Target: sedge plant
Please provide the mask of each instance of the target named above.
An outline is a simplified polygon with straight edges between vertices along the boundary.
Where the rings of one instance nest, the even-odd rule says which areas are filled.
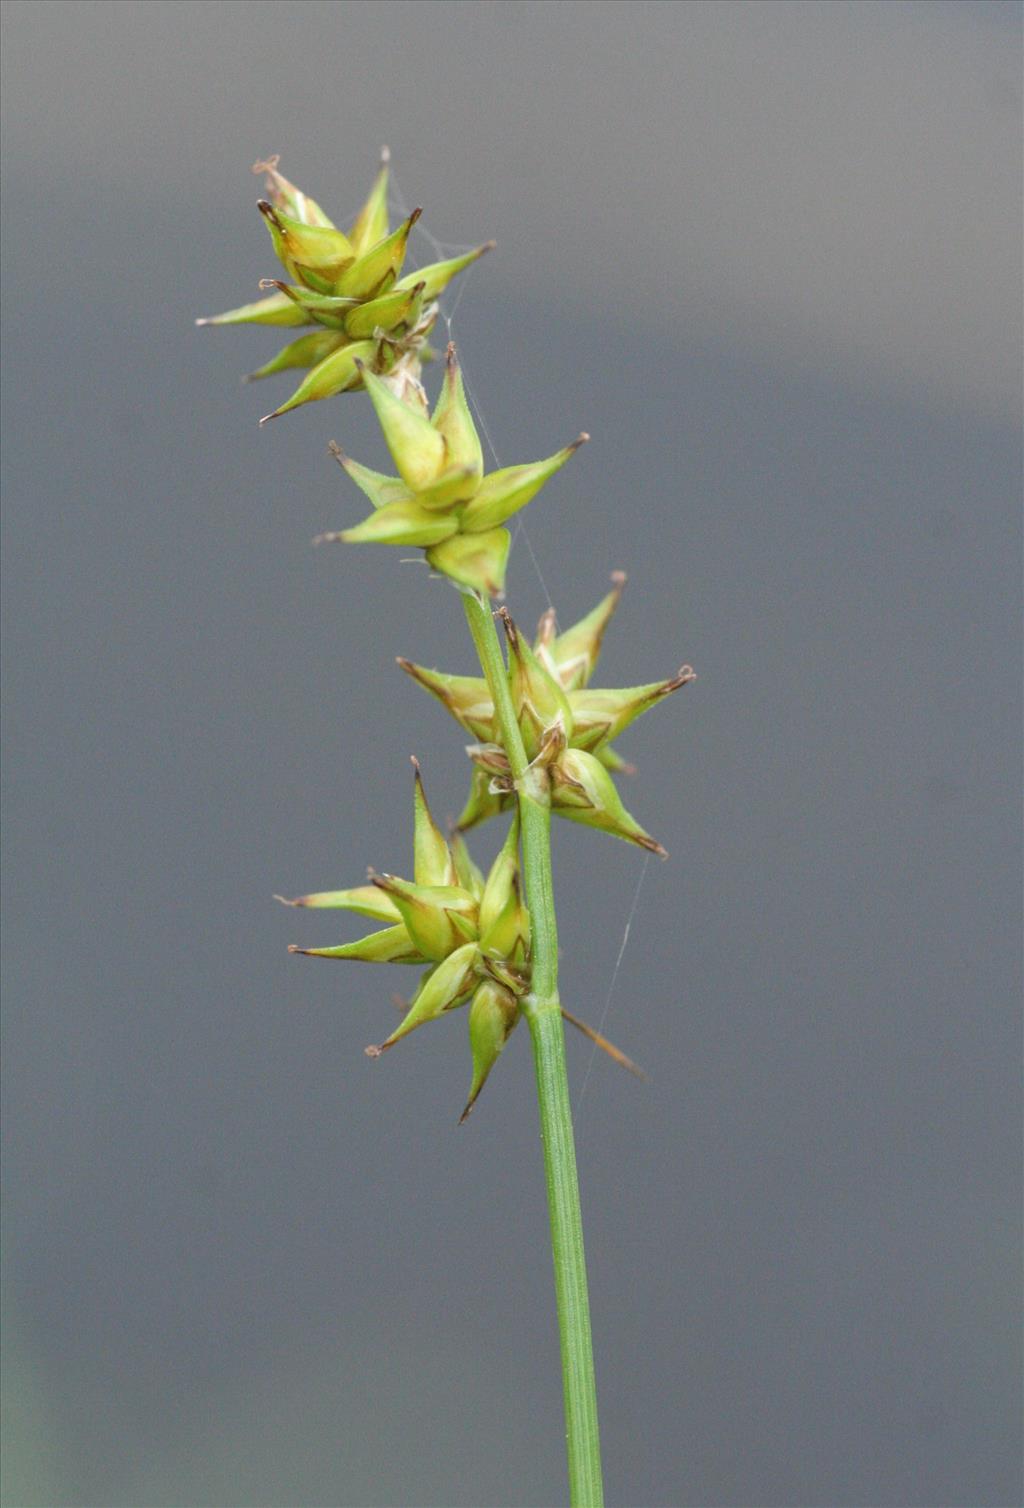
[[[421,971],[398,1025],[366,1054],[378,1059],[424,1024],[466,1006],[471,1060],[471,1084],[460,1120],[465,1122],[514,1028],[525,1018],[532,1045],[547,1187],[563,1377],[570,1502],[578,1508],[598,1508],[604,1499],[582,1224],[562,1025],[569,1020],[625,1067],[639,1073],[629,1059],[560,1004],[558,940],[551,858],[553,814],[665,856],[665,850],[625,808],[615,778],[634,771],[613,745],[632,721],[695,678],[688,664],[663,680],[609,690],[591,686],[605,632],[622,596],[624,576],[615,572],[611,591],[581,620],[563,631],[549,609],[531,641],[504,605],[510,519],[531,502],[588,438],[585,433],[544,459],[487,472],[454,345],[449,344],[432,407],[422,378],[441,293],[494,243],[405,273],[407,245],[420,210],[389,227],[387,152],[365,203],[348,230],[337,228],[317,203],[279,174],[276,158],[255,167],[267,180],[259,207],[285,277],[262,279],[263,298],[198,324],[253,324],[304,330],[247,380],[302,371],[298,386],[261,423],[311,402],[361,390],[372,402],[396,475],[381,474],[354,460],[332,441],[332,454],[371,506],[366,518],[319,539],[422,549],[433,572],[457,589],[480,673],[447,673],[399,657],[398,666],[443,706],[470,738],[470,789],[456,828],[446,835],[434,821],[415,760],[412,879],[370,871],[367,883],[287,900],[295,908],[348,910],[377,924],[358,940],[289,951],[318,958],[409,964]],[[465,832],[504,813],[510,818],[499,851],[486,874],[473,862]]]

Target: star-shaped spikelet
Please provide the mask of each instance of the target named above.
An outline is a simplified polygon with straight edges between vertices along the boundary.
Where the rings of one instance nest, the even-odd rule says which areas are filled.
[[[395,230],[389,230],[387,199],[389,155],[385,147],[380,169],[367,199],[347,233],[337,228],[316,202],[277,172],[277,157],[256,164],[253,171],[266,174],[266,197],[257,202],[287,279],[261,279],[260,288],[275,290],[262,299],[219,315],[196,320],[199,325],[255,324],[289,328],[310,327],[310,332],[294,340],[245,380],[252,381],[294,368],[308,371],[293,395],[260,422],[305,404],[363,386],[363,370],[393,374],[397,383],[417,387],[426,339],[437,318],[437,300],[454,277],[494,246],[492,242],[402,275],[409,236],[422,211],[414,209]]]
[[[506,611],[502,610],[509,646],[508,680],[526,752],[531,761],[548,772],[552,809],[564,817],[611,833],[664,857],[665,851],[624,808],[611,773],[633,771],[612,746],[615,739],[639,716],[696,678],[693,669],[686,664],[667,680],[620,689],[598,689],[590,686],[605,631],[621,597],[626,577],[616,572],[612,590],[587,616],[561,634],[557,631],[553,609],[543,615],[534,644],[530,647]],[[458,822],[467,829],[514,804],[509,763],[501,745],[494,705],[483,677],[449,675],[399,658],[398,665],[441,702],[476,742],[467,750],[475,765],[470,797]]]
[[[461,586],[492,597],[502,594],[511,536],[504,523],[526,505],[589,437],[582,433],[573,443],[543,461],[504,468],[485,475],[481,442],[467,400],[454,344],[448,344],[443,389],[431,415],[415,388],[399,396],[392,381],[359,368],[399,475],[391,478],[356,463],[337,446],[331,448],[336,458],[376,510],[353,528],[321,535],[318,540],[423,547],[429,565]]]

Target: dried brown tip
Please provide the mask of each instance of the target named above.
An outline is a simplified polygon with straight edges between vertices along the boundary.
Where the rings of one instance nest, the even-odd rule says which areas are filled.
[[[614,585],[621,590],[628,579],[627,572],[620,570],[614,570],[610,575],[610,579]]]
[[[366,1056],[372,1059],[378,1058],[384,1050],[383,1045],[369,1045],[364,1050]]]
[[[276,172],[280,159],[280,154],[273,154],[265,160],[257,161],[250,170],[255,174]]]
[[[403,657],[396,657],[396,663],[404,672],[430,692],[435,694],[423,667]]]
[[[649,1077],[642,1069],[596,1030],[561,1006],[562,1017],[591,1041],[595,1046],[600,1048],[617,1063],[645,1082]]]
[[[313,546],[315,547],[325,543],[332,543],[344,541],[344,531],[329,531],[315,536],[312,541]]]
[[[663,859],[668,859],[668,851],[658,842],[647,834],[635,836],[634,840],[639,846]]]
[[[476,1102],[478,1095],[472,1097],[467,1103],[459,1118],[458,1123],[460,1125],[464,1124],[471,1114]]]
[[[498,610],[497,616],[501,618],[510,646],[514,651],[518,646],[518,631],[509,611],[503,604]]]
[[[584,444],[588,442],[591,438],[588,432],[581,432],[575,441],[568,447],[570,451],[574,452]]]
[[[684,664],[673,677],[666,681],[663,691],[667,694],[697,679],[696,673],[689,664]]]
[[[272,898],[285,906],[294,907],[301,907],[306,905],[307,901],[307,897],[287,898],[278,894],[274,894]]]
[[[423,212],[422,207],[416,207],[409,215],[406,223],[409,230],[414,226],[421,216]]]
[[[291,944],[287,947],[288,954],[306,954],[308,950],[303,949],[297,945]]]
[[[258,422],[260,427],[264,426],[268,422],[274,418],[280,416],[282,410],[278,409],[260,418]]]
[[[415,755],[410,755],[410,760],[414,770],[414,785],[423,801],[426,805],[426,797],[420,762]]]
[[[283,281],[277,279],[261,278],[258,284],[260,290],[264,291],[270,288],[275,288],[280,291],[284,290],[287,286]]]
[[[257,207],[262,215],[273,223],[277,229],[283,231],[276,211],[273,205],[267,199],[261,199],[257,201]]]

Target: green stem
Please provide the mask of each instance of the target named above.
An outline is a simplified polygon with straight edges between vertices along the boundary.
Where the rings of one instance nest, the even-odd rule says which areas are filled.
[[[521,824],[526,898],[531,920],[532,987],[521,1003],[529,1024],[534,1058],[546,1176],[562,1363],[571,1508],[601,1508],[603,1498],[598,1421],[581,1211],[558,985],[558,948],[551,861],[550,806],[547,786],[531,773],[513,705],[504,658],[490,606],[473,593],[462,593],[466,617],[494,703],[501,740],[517,785]]]

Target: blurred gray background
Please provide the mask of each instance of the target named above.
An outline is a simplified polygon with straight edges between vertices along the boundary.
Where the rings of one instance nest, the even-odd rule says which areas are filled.
[[[472,389],[502,462],[542,457],[587,427],[594,440],[531,508],[513,556],[509,603],[528,622],[553,598],[565,623],[591,607],[615,567],[632,578],[602,662],[605,685],[655,679],[690,659],[701,679],[622,740],[640,766],[627,803],[672,853],[647,868],[605,1030],[654,1074],[645,1087],[599,1059],[588,1080],[579,1130],[609,1498],[616,1505],[1010,1505],[1020,1502],[1019,190],[1021,9],[1012,4],[32,3],[5,7],[6,301],[6,1503],[22,1505],[324,1505],[550,1505],[564,1497],[560,1384],[529,1040],[517,1032],[468,1126],[455,1126],[470,1076],[463,1017],[438,1023],[375,1065],[366,1059],[410,974],[290,959],[285,944],[355,937],[359,920],[283,912],[270,895],[358,882],[366,865],[409,871],[411,751],[441,814],[458,810],[467,778],[458,729],[392,666],[396,653],[467,671],[472,657],[454,594],[391,551],[311,550],[312,535],[360,517],[366,505],[325,454],[328,438],[378,466],[385,456],[365,399],[336,399],[256,429],[290,383],[237,384],[279,345],[275,331],[195,331],[191,319],[246,301],[275,266],[248,166],[267,152],[339,217],[357,209],[387,141],[401,193],[443,243],[499,242],[467,278],[453,321]],[[599,1020],[644,859],[624,845],[560,823],[556,859],[566,1003]],[[590,1048],[569,1042],[577,1099]]]

